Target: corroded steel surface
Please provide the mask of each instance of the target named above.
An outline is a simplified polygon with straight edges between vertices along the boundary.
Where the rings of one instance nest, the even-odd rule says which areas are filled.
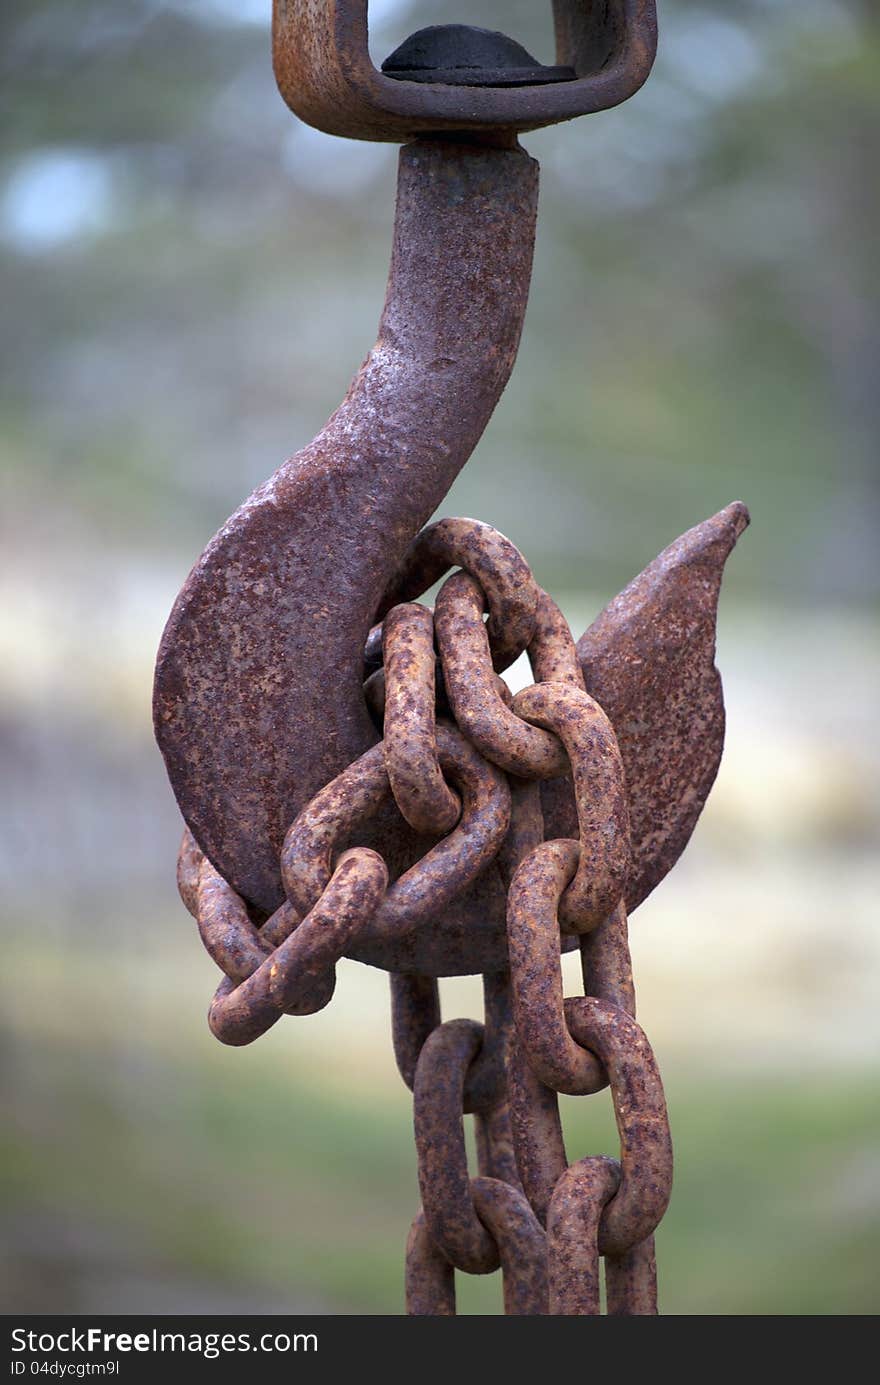
[[[288,915],[293,928],[239,983],[227,976],[217,990],[209,1012],[209,1025],[215,1036],[228,1045],[244,1045],[262,1034],[284,1013],[300,1015],[312,1014],[328,1005],[335,987],[335,965],[380,906],[387,886],[387,869],[380,856],[368,849],[358,848],[342,854],[324,893],[300,922]],[[274,917],[288,909],[285,904]]]
[[[547,1278],[547,1242],[545,1233],[524,1195],[515,1187],[498,1179],[479,1176],[471,1180],[471,1194],[476,1213],[497,1244],[502,1274],[504,1311],[506,1315],[545,1315],[549,1312]]]
[[[403,44],[383,76],[366,52],[366,0],[276,0],[274,52],[281,91],[315,125],[364,138],[397,139],[453,127],[455,136],[403,149],[390,283],[377,344],[325,431],[247,501],[208,547],[183,589],[163,639],[156,676],[155,728],[188,828],[181,843],[177,885],[222,978],[208,1013],[211,1031],[226,1044],[249,1044],[284,1015],[309,1015],[329,1004],[343,955],[390,970],[394,1056],[412,1092],[421,1202],[406,1248],[406,1305],[411,1314],[455,1314],[455,1272],[502,1273],[506,1314],[598,1315],[603,1258],[608,1315],[654,1315],[658,1311],[654,1232],[670,1201],[672,1149],[662,1085],[652,1047],[636,1019],[627,916],[671,868],[689,838],[719,766],[725,715],[714,655],[717,602],[724,563],[749,516],[735,503],[674,543],[607,607],[576,646],[564,617],[509,539],[475,519],[427,520],[477,441],[512,368],[525,307],[534,233],[537,169],[516,145],[514,132],[619,101],[648,73],[655,41],[653,0],[554,0],[558,65],[546,70],[512,41],[464,26],[427,30]],[[619,1136],[619,1159],[592,1154],[569,1166],[557,1095],[591,1095],[609,1087]],[[484,1021],[442,1020],[437,975],[483,971]],[[584,995],[564,998],[559,951],[579,947]],[[526,650],[535,682],[514,697],[500,674]],[[473,1115],[477,1171],[469,1169],[464,1116]],[[444,577],[434,608],[415,600]]]
[[[598,926],[617,905],[628,878],[630,866],[629,816],[621,757],[613,727],[601,707],[587,693],[566,684],[539,683],[521,691],[514,700],[513,709],[517,715],[557,735],[571,765],[578,831],[578,865],[559,903],[559,921],[564,930],[585,933]]]
[[[464,1090],[466,1071],[478,1054],[482,1040],[482,1027],[469,1020],[452,1020],[436,1028],[425,1042],[418,1061],[413,1092],[414,1104],[414,1125],[422,1205],[430,1235],[452,1264],[466,1272],[481,1274],[497,1269],[500,1262],[498,1246],[479,1218],[472,1198],[463,1124]]]
[[[556,603],[545,591],[539,591],[534,630],[528,649],[528,656],[536,684],[548,682],[565,684],[584,691],[584,682],[577,655],[577,650],[568,624]]]
[[[672,1149],[663,1090],[657,1065],[648,1040],[634,1019],[618,1008],[593,997],[567,998],[564,1009],[569,1032],[577,1043],[596,1054],[607,1071],[621,1145],[621,1178],[619,1188],[604,1210],[599,1229],[599,1249],[602,1254],[621,1254],[653,1232],[668,1206],[672,1182]]]
[[[558,905],[564,891],[569,888],[579,863],[580,851],[576,841],[562,839],[543,843],[528,856],[514,876],[508,895],[508,940],[518,1043],[522,1045],[532,1069],[549,1087],[564,1093],[582,1095],[600,1090],[607,1083],[603,1068],[596,1058],[572,1039],[564,1019],[562,974],[558,963],[559,941]]]
[[[420,1208],[411,1226],[406,1248],[405,1267],[407,1312],[412,1316],[452,1316],[456,1313],[455,1279],[454,1268],[434,1241],[428,1230],[423,1212]]]
[[[284,100],[301,119],[329,133],[366,140],[403,141],[418,134],[468,130],[487,133],[530,130],[617,105],[633,94],[645,82],[655,58],[657,36],[655,0],[553,0],[558,65],[573,69],[576,79],[515,88],[397,80],[375,68],[369,56],[367,37],[368,0],[275,0],[273,19],[273,58],[276,80]]]
[[[605,1254],[606,1312],[608,1316],[627,1316],[658,1315],[657,1275],[654,1236],[650,1235],[620,1255]]]
[[[635,1017],[636,1005],[628,937],[628,922],[624,900],[620,900],[615,908],[599,926],[579,938],[584,994],[606,1000]]]
[[[568,1168],[557,1183],[551,1201],[547,1219],[548,1238],[552,1248],[549,1258],[549,1312],[553,1315],[600,1315],[600,1261],[598,1247],[598,1228],[603,1209],[616,1192],[620,1172],[613,1160],[601,1156],[582,1160]]]
[[[459,572],[447,579],[437,597],[435,623],[447,695],[455,719],[469,739],[484,756],[512,775],[522,778],[547,779],[563,774],[569,766],[564,748],[556,737],[528,724],[508,707],[498,690],[492,666],[488,633],[482,618],[484,600],[480,588],[466,572]]]
[[[512,1045],[509,1059],[508,1080],[512,1128],[517,1166],[523,1188],[532,1206],[542,1223],[546,1224],[548,1210],[554,1190],[568,1165],[558,1109],[557,1093],[543,1083],[528,1061],[522,1045],[517,1038]]]
[[[416,974],[392,973],[390,977],[391,990],[392,1039],[396,1063],[402,1079],[411,1090],[414,1083],[416,1067],[421,1049],[429,1035],[440,1023],[440,1004],[438,983],[435,978]]]
[[[750,520],[746,506],[736,502],[689,531],[671,545],[605,609],[577,644],[587,689],[603,707],[615,729],[625,769],[629,801],[634,867],[627,893],[627,908],[631,914],[676,862],[689,839],[716,776],[723,748],[725,717],[720,675],[714,664],[717,605],[724,564]],[[561,827],[544,800],[554,836]]]
[[[597,1314],[604,1256],[608,1312],[641,1316],[658,1311],[653,1235],[671,1196],[672,1151],[662,1085],[650,1043],[636,1021],[625,902],[633,880],[629,826],[634,786],[655,787],[636,756],[626,774],[615,726],[595,697],[583,689],[596,669],[582,665],[563,617],[506,538],[472,521],[450,521],[411,545],[394,581],[395,596],[410,597],[458,562],[468,566],[446,578],[434,611],[406,600],[388,606],[370,662],[385,657],[373,711],[383,737],[316,793],[287,830],[279,857],[286,898],[263,923],[185,833],[178,865],[179,888],[211,956],[225,974],[210,1009],[210,1027],[225,1043],[248,1044],[284,1014],[309,1014],[330,1002],[341,955],[384,960],[392,972],[392,1027],[397,1065],[413,1093],[422,1209],[413,1224],[407,1255],[407,1299],[410,1313],[454,1313],[454,1271],[483,1274],[502,1268],[506,1313]],[[593,627],[621,643],[620,662],[671,648],[670,629],[693,652],[662,661],[663,681],[641,672],[638,686],[672,703],[677,687],[709,689],[700,704],[710,745],[719,737],[720,691],[712,662],[715,607],[722,563],[745,516],[731,507],[668,550]],[[463,1019],[443,1023],[435,972],[468,964],[479,947],[479,930],[463,929],[456,907],[491,868],[503,895],[506,942],[500,964],[483,966],[485,1025]],[[569,1168],[557,1094],[590,1095],[609,1086],[620,1139],[619,1160],[589,1156]],[[511,723],[551,739],[569,773],[560,784],[555,757],[526,777],[510,771],[505,749]],[[390,875],[404,819],[388,831],[389,814],[399,808],[408,816],[446,814],[409,868]],[[492,643],[499,663],[526,647],[537,682],[508,700],[497,695]],[[571,795],[575,837],[552,837],[541,789]],[[559,954],[566,945],[580,946],[584,996],[564,998]],[[684,744],[671,735],[669,794],[694,770]],[[469,1170],[463,1119],[474,1115],[479,1175]],[[477,737],[472,689],[482,701],[487,735]],[[387,834],[378,853],[362,842],[377,839],[377,822]]]
[[[488,608],[486,631],[494,668],[502,672],[526,649],[535,631],[539,591],[526,560],[509,539],[491,526],[478,520],[446,518],[427,527],[410,544],[379,604],[377,615],[381,619],[397,604],[420,596],[452,568],[460,568],[471,576],[480,594],[480,605]]]
[[[537,689],[524,691],[517,706],[501,695],[487,652],[487,629],[477,613],[485,603],[472,577],[462,572],[448,578],[438,597],[435,618],[444,690],[449,687],[453,714],[483,754],[503,764],[507,772],[547,773],[557,753],[570,765],[564,746],[541,761],[544,746],[556,738],[521,719],[530,699],[562,696],[558,689],[542,692],[541,683],[589,685],[601,722],[610,721],[623,760],[631,840],[631,866],[625,896],[631,912],[672,867],[689,839],[717,772],[724,739],[724,710],[721,683],[714,661],[717,603],[725,561],[749,520],[745,507],[736,503],[689,531],[673,544],[608,606],[577,645],[583,672],[576,661],[570,633],[554,602],[539,589],[529,653]],[[474,909],[475,895],[461,895],[452,911],[436,918],[434,935],[442,966],[422,953],[421,962],[441,973],[459,964],[462,949],[446,950],[442,941],[447,932],[461,939],[463,928],[472,942],[465,952],[470,971],[504,964],[503,907],[493,865],[477,884],[482,907]],[[573,779],[570,773],[540,783],[546,837],[574,837],[580,834]],[[427,566],[401,590],[407,596],[442,577],[445,567],[439,561]],[[579,799],[586,804],[593,789],[587,776]],[[528,740],[534,733],[548,738],[540,743]],[[413,572],[416,564],[408,557],[403,566]]]
[[[375,741],[386,701],[388,670],[376,667],[365,693],[361,683],[363,645],[371,665],[382,659],[383,617],[452,569],[433,613],[440,659],[433,678],[436,707],[453,715],[477,748],[514,777],[539,777],[548,837],[574,837],[579,831],[567,748],[553,732],[516,713],[498,673],[526,646],[539,683],[581,682],[567,625],[512,543],[478,520],[443,520],[411,536],[470,452],[510,371],[525,303],[534,217],[535,167],[522,153],[440,145],[403,149],[394,257],[379,342],[326,431],[249,500],[213,541],[187,581],[167,627],[156,668],[156,731],[184,817],[217,871],[263,916],[284,903],[279,862],[284,835],[300,808]],[[723,736],[723,707],[713,662],[715,609],[723,562],[746,520],[743,506],[734,506],[677,541],[605,611],[577,647],[590,691],[609,716],[624,756],[634,857],[626,901],[632,910],[676,859],[692,829],[717,767]],[[455,791],[445,786],[430,745],[429,609],[420,607],[408,619],[419,628],[421,682],[396,680],[385,757],[397,788],[357,843],[380,851],[393,880],[411,870],[453,818]],[[505,960],[503,856],[437,903],[430,931],[363,934],[355,955],[375,965],[437,974],[499,968]],[[384,637],[402,651],[396,613]],[[407,765],[435,763],[430,782]]]
[[[435,722],[436,710],[434,624],[430,610],[417,604],[409,603],[391,608],[384,622],[384,643],[385,695],[383,709],[383,737],[385,766],[393,796],[406,821],[416,832],[441,836],[449,832],[460,818],[461,802],[444,780],[438,757]]]
[[[324,431],[252,495],[211,542],[182,589],[164,634],[157,666],[154,707],[156,733],[184,819],[212,863],[246,899],[268,913],[282,904],[279,850],[289,823],[316,792],[377,739],[362,693],[362,650],[380,599],[410,539],[423,527],[478,441],[513,367],[527,298],[537,201],[537,166],[524,152],[431,143],[401,150],[395,235],[388,292],[376,345]]]
[[[436,730],[439,764],[461,795],[462,816],[449,834],[434,845],[427,844],[424,855],[394,881],[375,916],[366,925],[348,954],[357,958],[365,950],[369,958],[382,954],[383,949],[415,958],[417,971],[420,954],[432,952],[423,939],[433,917],[451,905],[497,855],[508,828],[511,809],[510,791],[502,773],[479,756],[455,728],[438,723]],[[288,831],[282,853],[282,871],[289,900],[302,912],[313,906],[330,880],[334,855],[360,827],[391,802],[392,794],[381,744],[368,751],[313,798]]]

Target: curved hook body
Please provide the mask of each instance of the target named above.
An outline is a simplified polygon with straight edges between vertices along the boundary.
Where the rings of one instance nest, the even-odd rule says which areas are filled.
[[[424,140],[401,149],[391,274],[377,342],[324,431],[249,498],[212,540],[190,575],[172,611],[159,652],[153,702],[156,734],[182,814],[208,859],[239,893],[267,913],[283,900],[278,857],[287,827],[316,792],[377,740],[362,691],[363,644],[382,593],[409,541],[433,513],[476,444],[512,371],[528,296],[537,203],[538,165],[521,150]]]

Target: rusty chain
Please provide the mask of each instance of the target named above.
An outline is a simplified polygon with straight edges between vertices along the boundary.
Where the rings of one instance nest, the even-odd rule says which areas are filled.
[[[511,375],[526,311],[537,214],[538,166],[518,144],[517,134],[619,104],[646,80],[656,49],[655,0],[553,0],[557,63],[547,67],[505,36],[464,25],[432,25],[403,42],[377,72],[368,49],[365,0],[278,0],[273,28],[273,65],[283,99],[310,125],[343,136],[401,143],[390,276],[376,343],[326,427],[247,498],[208,545],[182,587],[161,640],[154,689],[154,728],[187,830],[179,853],[178,888],[221,975],[208,1023],[224,1044],[247,1045],[286,1015],[309,1015],[329,1004],[343,956],[390,972],[394,1053],[413,1095],[421,1200],[407,1246],[407,1301],[410,1314],[454,1314],[456,1272],[501,1272],[507,1314],[597,1315],[603,1258],[607,1313],[640,1316],[657,1312],[653,1235],[669,1200],[672,1157],[663,1093],[653,1053],[636,1019],[627,919],[676,862],[688,841],[719,768],[725,712],[714,656],[716,609],[723,565],[749,519],[738,501],[681,536],[613,599],[578,640],[513,543],[485,524],[460,518],[425,525],[472,454]],[[620,1138],[619,1159],[591,1155],[568,1165],[557,1096],[595,1094],[609,1087]],[[437,976],[484,974],[484,1021],[442,1021]],[[584,994],[565,998],[559,954],[579,948]],[[513,696],[502,674],[525,652],[535,681]],[[474,1121],[477,1171],[468,1166],[464,1116]]]
[[[672,1152],[662,1086],[651,1047],[636,1020],[624,897],[630,869],[629,813],[623,765],[614,728],[599,703],[587,693],[569,626],[510,541],[484,523],[445,518],[417,535],[381,603],[365,648],[365,694],[384,737],[315,795],[290,826],[280,854],[285,901],[266,918],[235,892],[185,832],[178,862],[179,891],[223,977],[209,1009],[210,1030],[225,1044],[247,1045],[283,1016],[315,1013],[334,995],[336,962],[367,940],[392,938],[403,947],[495,860],[507,891],[508,971],[484,975],[485,1022],[441,1019],[437,980],[410,969],[391,975],[393,1042],[400,1074],[413,1092],[421,1206],[412,1225],[406,1255],[407,1308],[414,1315],[455,1313],[454,1271],[484,1275],[501,1267],[506,1314],[590,1315],[600,1312],[599,1260],[604,1257],[607,1313],[629,1315],[657,1312],[653,1235],[670,1199]],[[568,1164],[556,1096],[593,1094],[609,1086],[620,1136],[620,1160],[593,1156]],[[358,843],[362,833],[393,804],[425,845],[418,859],[394,878],[382,853]],[[546,840],[540,784],[572,776],[577,836]],[[559,950],[570,942],[580,947],[584,996],[564,999]],[[536,681],[513,697],[500,675],[525,650]],[[478,1172],[469,1171],[463,1121],[467,1113],[475,1120]],[[416,600],[443,577],[433,610]]]

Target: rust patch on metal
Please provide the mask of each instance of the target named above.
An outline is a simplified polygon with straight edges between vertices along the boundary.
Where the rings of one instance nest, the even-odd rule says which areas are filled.
[[[455,1281],[454,1268],[432,1238],[428,1230],[423,1212],[420,1208],[411,1226],[406,1248],[405,1266],[407,1314],[411,1316],[454,1316],[456,1312]]]
[[[273,16],[273,60],[276,80],[284,100],[300,118],[326,132],[356,139],[396,141],[445,130],[483,132],[488,136],[543,127],[617,105],[636,92],[648,77],[657,48],[656,0],[553,0],[558,65],[572,69],[575,79],[515,88],[400,81],[373,67],[367,41],[368,0],[275,0]]]
[[[571,1039],[563,1010],[563,986],[559,960],[558,902],[574,878],[581,854],[577,841],[560,840],[547,842],[536,848],[519,867],[510,885],[508,900],[508,937],[517,1037],[535,1074],[548,1086],[559,1092],[582,1095],[600,1090],[606,1083],[605,1070],[595,1057]]]
[[[489,1273],[498,1268],[500,1261],[497,1244],[478,1216],[471,1191],[462,1119],[466,1073],[482,1045],[482,1027],[469,1020],[452,1020],[436,1028],[424,1044],[417,1065],[414,1087],[414,1123],[422,1205],[428,1230],[435,1243],[455,1267],[473,1274]]]
[[[156,734],[181,811],[199,846],[236,891],[268,914],[283,902],[278,856],[286,829],[315,793],[377,740],[362,692],[362,651],[380,599],[409,542],[426,522],[474,448],[509,377],[517,351],[531,271],[537,196],[537,166],[524,152],[437,142],[409,145],[401,151],[394,242],[388,292],[376,345],[353,382],[346,399],[317,438],[252,495],[211,541],[179,595],[162,640],[156,671],[154,713]]]
[[[496,1243],[502,1271],[504,1311],[506,1315],[544,1315],[548,1314],[547,1245],[544,1231],[524,1195],[514,1186],[498,1179],[479,1176],[471,1180],[471,1194],[476,1212],[483,1224],[488,1228]]]
[[[459,567],[471,577],[473,587],[479,592],[480,614],[488,607],[487,638],[494,668],[498,673],[508,667],[526,648],[534,636],[540,592],[524,557],[505,535],[482,521],[463,518],[448,518],[438,521],[422,531],[411,544],[380,604],[378,613],[381,617],[395,604],[420,596],[452,568]]]
[[[409,825],[418,833],[442,836],[452,830],[461,814],[461,803],[444,780],[438,757],[435,725],[434,622],[430,610],[413,603],[393,606],[384,619],[384,655],[385,693],[383,711],[383,736],[385,767],[396,804]]]
[[[540,1221],[546,1225],[548,1209],[554,1190],[567,1166],[567,1161],[556,1092],[544,1084],[533,1069],[517,1034],[511,1048],[508,1073],[512,1133],[517,1166],[523,1188]]]
[[[613,727],[601,707],[585,692],[569,685],[548,683],[525,688],[514,698],[513,711],[528,721],[555,733],[564,747],[571,767],[577,817],[579,856],[576,870],[559,903],[559,920],[563,928],[583,934],[600,925],[621,899],[630,868],[630,850],[628,809],[621,757]]]
[[[371,67],[366,46],[367,0],[277,0],[274,51],[280,87],[316,125],[373,139],[455,127],[446,140],[423,141],[402,150],[392,271],[377,344],[326,429],[250,498],[211,543],[183,589],[163,637],[155,683],[156,732],[188,827],[178,855],[178,889],[223,976],[208,1013],[211,1031],[226,1044],[248,1044],[284,1015],[310,1015],[331,1001],[342,955],[391,969],[393,1049],[403,1080],[413,1088],[421,1202],[407,1245],[407,1304],[410,1314],[455,1314],[454,1272],[502,1272],[506,1314],[597,1315],[603,1256],[609,1315],[654,1315],[658,1307],[653,1234],[670,1198],[673,1152],[657,1062],[636,1016],[626,917],[677,859],[695,824],[720,759],[725,714],[713,652],[717,599],[724,562],[749,516],[734,504],[674,543],[606,609],[576,647],[564,618],[511,541],[476,519],[444,519],[420,529],[472,450],[509,375],[518,343],[532,258],[537,168],[516,146],[515,131],[614,103],[645,76],[654,53],[654,0],[554,0],[558,64],[545,68],[511,40],[464,25],[426,29],[399,47],[384,76]],[[609,1086],[620,1140],[619,1160],[592,1155],[568,1167],[557,1094],[591,1094]],[[482,970],[485,1021],[442,1020],[436,975]],[[564,999],[559,952],[579,945],[585,995]],[[513,697],[499,674],[526,649],[536,683]],[[473,1115],[478,1174],[469,1169],[463,1119]],[[413,600],[451,570],[432,609]]]
[[[428,960],[449,942],[442,936],[432,942],[429,921],[460,896],[498,853],[510,821],[510,792],[503,774],[481,758],[454,728],[439,723],[436,730],[440,766],[459,790],[462,802],[461,818],[451,833],[423,853],[419,860],[393,882],[381,906],[350,949],[350,955],[381,956],[384,948],[394,956],[410,956],[414,972],[431,970]],[[282,854],[282,869],[288,898],[301,912],[312,906],[329,883],[335,853],[392,799],[381,744],[368,751],[313,798],[288,831]]]
[[[533,636],[527,650],[535,683],[562,683],[584,692],[584,681],[577,654],[577,649],[567,622],[553,599],[544,591],[539,591]]]
[[[567,1169],[554,1189],[547,1218],[549,1253],[549,1313],[557,1316],[600,1315],[600,1263],[598,1245],[598,1228],[603,1209],[615,1193],[619,1179],[619,1168],[614,1160],[599,1156],[581,1160]]]
[[[672,1149],[664,1093],[657,1064],[646,1036],[634,1019],[616,1007],[593,997],[574,997],[565,1001],[565,1019],[574,1041],[596,1054],[607,1070],[621,1145],[621,1178],[618,1190],[603,1211],[599,1231],[599,1253],[621,1255],[654,1231],[668,1206],[672,1182]]]
[[[654,1236],[650,1235],[621,1255],[606,1254],[605,1260],[606,1310],[607,1316],[652,1316],[658,1313],[657,1277]]]
[[[631,914],[674,865],[689,840],[716,776],[723,748],[725,717],[721,679],[714,662],[718,597],[725,561],[750,520],[746,507],[738,501],[684,534],[658,556],[600,615],[577,644],[587,689],[612,721],[623,760],[629,806],[633,864],[625,899]],[[568,779],[541,786],[548,836],[574,836],[574,804]]]
[[[447,694],[455,720],[468,738],[485,757],[512,775],[528,779],[549,779],[563,772],[569,766],[565,748],[554,735],[527,724],[510,708],[499,694],[492,666],[488,633],[482,619],[484,601],[480,586],[466,573],[460,572],[447,579],[438,595],[435,611],[435,623]]]

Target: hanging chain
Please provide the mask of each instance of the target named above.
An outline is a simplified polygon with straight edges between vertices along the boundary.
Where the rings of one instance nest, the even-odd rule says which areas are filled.
[[[223,976],[208,1013],[211,1031],[228,1045],[249,1044],[285,1014],[310,1015],[327,1005],[334,991],[336,962],[368,938],[403,939],[447,908],[495,860],[507,893],[508,971],[483,976],[485,1021],[441,1020],[437,980],[412,972],[391,974],[392,1022],[396,1063],[413,1096],[421,1207],[411,1227],[406,1260],[407,1309],[410,1314],[455,1314],[454,1273],[502,1273],[506,1314],[596,1315],[600,1310],[599,1258],[604,1258],[607,1313],[621,1316],[657,1313],[653,1234],[670,1200],[672,1152],[662,1084],[649,1042],[636,1021],[624,894],[630,867],[629,817],[623,767],[613,726],[586,689],[569,626],[510,541],[484,523],[446,518],[419,534],[384,599],[366,645],[366,698],[384,737],[317,794],[288,829],[280,857],[286,900],[267,918],[258,918],[184,833],[178,865],[179,891]],[[620,1139],[620,1160],[592,1155],[568,1164],[557,1094],[590,1095],[609,1086]],[[393,802],[412,830],[437,841],[393,882],[381,854],[356,843],[359,833]],[[546,840],[539,783],[570,775],[574,785],[578,837]],[[564,999],[559,950],[568,939],[580,947],[584,995]],[[500,674],[525,650],[536,682],[513,697]],[[475,1121],[478,1173],[469,1173],[463,1116]],[[415,600],[449,571],[432,610]]]

